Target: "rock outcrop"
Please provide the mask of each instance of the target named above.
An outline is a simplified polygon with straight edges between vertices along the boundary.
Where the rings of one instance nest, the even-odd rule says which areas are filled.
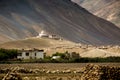
[[[115,67],[105,66],[101,66],[95,65],[89,64],[91,65],[87,65],[85,68],[83,73],[81,77],[81,80],[119,80],[120,78],[119,74],[120,76],[120,67]]]

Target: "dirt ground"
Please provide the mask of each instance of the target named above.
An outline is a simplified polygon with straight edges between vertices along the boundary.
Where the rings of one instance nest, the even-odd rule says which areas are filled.
[[[86,65],[91,64],[105,66],[115,66],[119,67],[118,66],[120,67],[120,63],[38,63],[40,64],[36,63],[31,63],[27,64],[0,64],[0,70],[10,69],[19,67],[20,68],[24,68],[21,70],[30,70],[28,71],[34,70],[32,71],[36,70],[38,71],[39,69],[39,71],[43,70],[41,71],[45,70],[45,73],[35,73],[37,72],[33,73],[20,73],[19,76],[21,76],[22,80],[81,80],[81,76],[82,72],[81,74],[81,69],[85,67]],[[3,76],[4,78],[6,74],[0,74],[0,79],[3,79]],[[63,71],[62,73],[60,72]],[[50,72],[51,70],[51,74]],[[79,70],[80,72],[78,72]],[[58,73],[59,72],[61,73]],[[12,74],[13,76],[13,73]]]
[[[103,65],[110,66],[120,66],[120,63],[29,63],[27,64],[0,64],[0,68],[5,68],[18,67],[16,66],[23,67],[29,69],[42,69],[40,68],[48,69],[52,69],[50,70],[54,69],[52,70],[57,69],[76,69],[84,67],[89,64]]]

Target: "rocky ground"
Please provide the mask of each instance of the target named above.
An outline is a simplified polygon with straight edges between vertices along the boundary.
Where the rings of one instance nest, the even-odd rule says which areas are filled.
[[[74,68],[65,67],[67,68],[60,68],[62,69],[58,68],[59,69],[55,68],[51,68],[53,69],[43,67],[37,68],[29,68],[28,66],[28,68],[20,66],[14,66],[14,67],[12,66],[11,68],[7,67],[3,68],[2,66],[0,69],[0,79],[5,80],[120,80],[120,67],[118,63],[118,66],[102,65],[91,64],[87,64],[86,66],[77,68],[73,67]]]

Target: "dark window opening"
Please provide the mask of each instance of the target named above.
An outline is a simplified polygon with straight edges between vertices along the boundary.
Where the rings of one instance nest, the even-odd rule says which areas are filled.
[[[35,55],[36,57],[36,52]]]
[[[29,56],[29,53],[26,53],[26,56]]]

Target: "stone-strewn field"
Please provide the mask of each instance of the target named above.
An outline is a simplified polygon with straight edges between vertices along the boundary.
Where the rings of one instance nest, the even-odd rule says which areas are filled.
[[[63,63],[58,64],[56,63],[46,63],[42,64],[42,63],[40,64],[0,64],[0,80],[120,80],[120,63],[94,63],[90,64],[82,63],[65,63],[67,64]]]

